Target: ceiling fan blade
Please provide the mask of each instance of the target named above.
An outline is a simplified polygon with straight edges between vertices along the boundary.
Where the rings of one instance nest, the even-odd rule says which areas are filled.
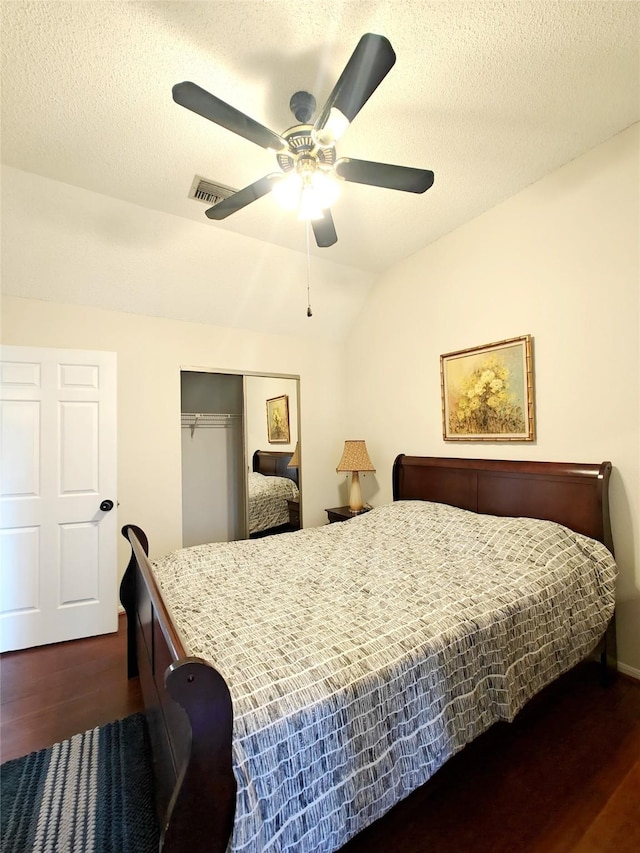
[[[321,139],[321,133],[332,117],[332,110],[337,110],[350,124],[396,62],[396,56],[390,43],[386,37],[369,33],[362,36],[314,125],[314,131]],[[324,141],[331,145],[339,136],[332,132],[333,139]],[[347,128],[343,121],[342,131]]]
[[[186,81],[172,86],[173,100],[178,104],[262,147],[277,152],[286,150],[288,146],[287,142],[275,133],[192,82]]]
[[[426,170],[348,158],[341,158],[336,161],[335,170],[337,175],[347,181],[415,193],[423,193],[434,184],[434,172]]]
[[[321,248],[329,247],[333,245],[337,242],[337,235],[330,210],[323,210],[323,217],[320,219],[311,220],[313,230],[317,245]]]
[[[274,176],[268,175],[242,189],[225,199],[219,202],[205,211],[207,217],[214,220],[220,220],[224,219],[265,195],[272,190],[274,183]]]

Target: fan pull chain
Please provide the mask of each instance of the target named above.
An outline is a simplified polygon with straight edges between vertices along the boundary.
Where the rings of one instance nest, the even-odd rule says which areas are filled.
[[[307,308],[307,317],[312,317],[312,311],[310,301],[310,233],[309,235],[310,227],[309,220],[306,220],[306,238],[307,260],[307,299],[308,303]]]

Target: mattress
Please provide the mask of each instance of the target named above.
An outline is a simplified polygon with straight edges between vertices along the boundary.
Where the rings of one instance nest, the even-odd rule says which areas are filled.
[[[233,762],[238,787],[235,826],[229,849],[234,852],[287,851],[332,853],[432,776],[446,760],[498,720],[512,720],[528,699],[587,655],[599,641],[614,610],[616,565],[605,546],[549,521],[489,517],[430,502],[399,501],[344,522],[253,541],[206,545],[179,551],[154,563],[154,572],[187,652],[212,662],[227,681],[234,706]]]

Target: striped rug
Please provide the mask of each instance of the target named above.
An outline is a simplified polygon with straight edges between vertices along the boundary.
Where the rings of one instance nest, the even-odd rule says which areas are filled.
[[[151,763],[145,719],[141,713],[74,736],[54,746],[5,763],[0,767],[1,797],[1,848],[4,853],[145,853],[158,850],[159,832],[155,815]]]

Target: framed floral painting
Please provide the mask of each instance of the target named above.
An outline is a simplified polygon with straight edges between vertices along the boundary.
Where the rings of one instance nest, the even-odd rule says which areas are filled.
[[[519,337],[446,354],[440,357],[443,429],[444,441],[535,441],[532,340],[530,335]]]
[[[266,400],[267,414],[267,421],[268,443],[281,443],[285,444],[290,442],[290,430],[289,417],[288,394]]]

